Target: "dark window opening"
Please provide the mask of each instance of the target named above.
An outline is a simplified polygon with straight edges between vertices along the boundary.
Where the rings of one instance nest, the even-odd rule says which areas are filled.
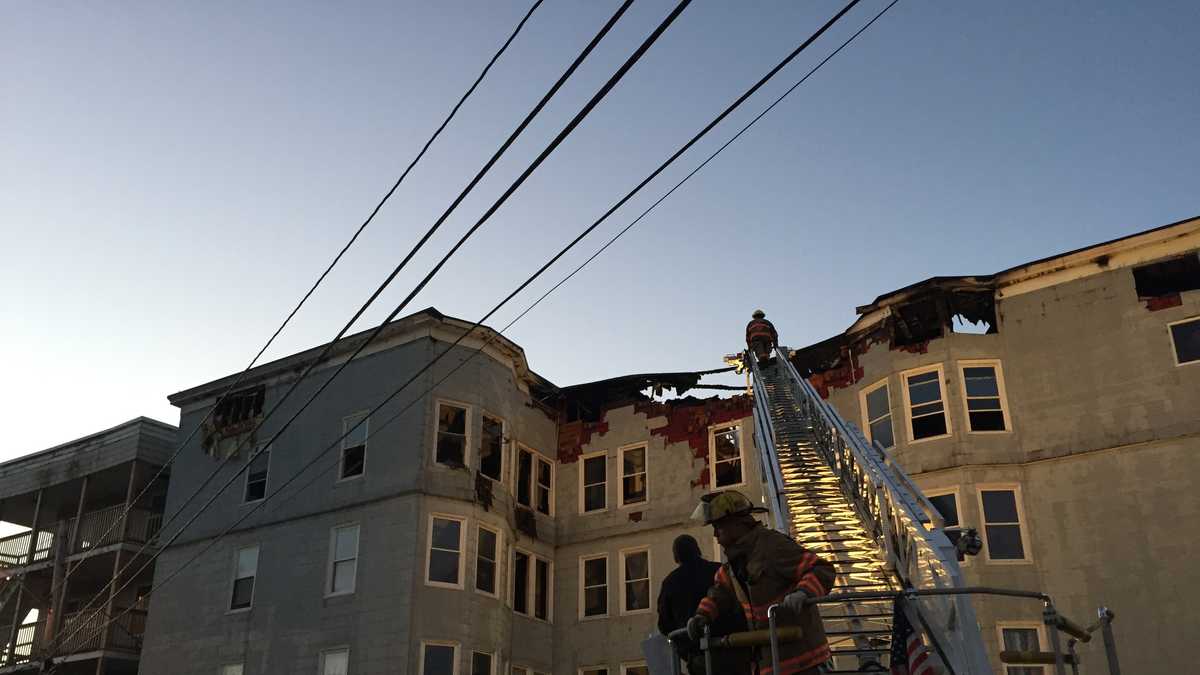
[[[422,672],[426,675],[452,675],[455,671],[454,657],[455,651],[454,647],[447,645],[436,645],[426,644],[425,649]]]
[[[552,509],[551,505],[552,483],[552,464],[539,458],[537,461],[538,470],[537,477],[537,500],[536,509],[540,512],[546,515],[550,515]]]
[[[464,467],[464,463],[466,443],[466,426],[467,410],[461,407],[443,403],[438,405],[438,425],[436,455],[436,463],[454,467]]]
[[[1200,289],[1200,255],[1191,254],[1166,260],[1132,269],[1135,286],[1139,298],[1153,298],[1176,295],[1185,291]]]
[[[935,370],[906,377],[909,397],[912,440],[918,440],[946,435],[948,431],[941,391],[940,372]]]
[[[937,301],[932,297],[895,308],[895,332],[893,340],[893,346],[910,346],[938,338],[943,337],[943,322]]]
[[[1170,325],[1171,335],[1177,363],[1181,365],[1191,363],[1200,362],[1200,317]]]
[[[548,561],[537,558],[535,561],[535,593],[534,606],[535,618],[549,621],[550,570]]]
[[[529,611],[528,595],[529,555],[519,551],[514,554],[513,587],[513,608],[515,612],[528,615]]]
[[[529,451],[524,450],[520,450],[518,459],[517,478],[517,503],[528,507],[532,505],[531,498],[531,491],[533,456]]]
[[[479,451],[480,455],[480,460],[479,472],[492,480],[500,481],[503,463],[503,449],[504,445],[503,432],[503,421],[484,414],[482,421],[482,431]]]
[[[607,457],[603,454],[583,460],[583,508],[584,512],[604,510],[607,506],[606,499]]]
[[[251,502],[263,499],[266,494],[269,466],[270,450],[265,450],[253,459],[247,473],[244,498],[244,502]]]
[[[261,416],[265,394],[265,386],[260,386],[232,393],[228,395],[218,403],[213,415],[213,424],[219,431],[238,425]]]

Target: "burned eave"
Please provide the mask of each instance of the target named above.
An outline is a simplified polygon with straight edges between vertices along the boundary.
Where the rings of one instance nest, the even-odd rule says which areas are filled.
[[[597,421],[606,410],[634,403],[650,401],[651,397],[644,392],[651,391],[658,395],[665,391],[671,391],[677,396],[683,396],[687,391],[700,387],[699,380],[706,375],[731,371],[732,367],[705,371],[632,374],[603,380],[564,387],[559,390],[560,404],[564,415],[563,422],[569,422],[578,420]]]

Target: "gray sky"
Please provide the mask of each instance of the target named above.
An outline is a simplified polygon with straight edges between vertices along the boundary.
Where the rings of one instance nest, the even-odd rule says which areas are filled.
[[[31,452],[143,415],[177,422],[165,395],[242,368],[400,172],[528,7],[528,3],[441,1],[434,3],[164,2],[6,4],[0,12],[0,328],[8,359],[0,400],[6,425],[0,459]],[[990,273],[1018,263],[1197,215],[1200,4],[1192,1],[904,1],[621,242],[512,329],[536,370],[560,385],[642,371],[713,368],[738,346],[751,309],[762,306],[794,347],[828,337],[852,322],[854,305],[932,275]],[[840,2],[722,2],[698,0],[564,145],[413,303],[476,319],[840,7]],[[363,238],[268,354],[280,357],[331,338],[613,11],[617,0],[548,0]],[[549,108],[366,318],[380,320],[667,12],[673,2],[639,0]],[[699,149],[712,149],[885,3],[867,0]],[[670,184],[661,181],[601,230],[606,239]],[[666,178],[678,178],[702,158],[691,154]],[[602,242],[597,237],[566,262],[579,261]],[[538,286],[539,294],[569,269],[565,264]],[[492,322],[503,326],[533,294]]]

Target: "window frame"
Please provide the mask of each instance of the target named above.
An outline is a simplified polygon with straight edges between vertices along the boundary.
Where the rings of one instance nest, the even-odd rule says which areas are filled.
[[[891,397],[890,377],[884,377],[876,382],[859,390],[859,398],[861,415],[864,434],[869,442],[874,445],[875,441],[871,429],[872,422],[867,401],[868,396],[881,388],[887,388],[888,411],[887,418],[892,431],[892,445],[886,449],[891,450],[896,448],[897,442],[894,426],[895,417]]]
[[[470,653],[471,657],[469,665],[469,669],[470,675],[474,675],[474,657],[477,655],[486,655],[489,659],[489,666],[488,675],[497,675],[498,658],[496,652],[482,651],[474,648]]]
[[[539,554],[531,550],[512,546],[511,551],[512,568],[511,582],[508,587],[511,606],[514,614],[532,620],[552,625],[554,612],[554,580],[555,572],[553,559]],[[526,604],[527,612],[518,611],[515,606],[516,592],[516,571],[515,558],[518,553],[527,556],[529,561],[526,572]],[[538,559],[547,564],[547,616],[543,619],[536,616],[536,590],[537,576],[536,572]]]
[[[957,361],[958,374],[960,381],[960,390],[967,434],[993,435],[1013,433],[1012,417],[1008,403],[1004,376],[1001,361],[997,359],[970,359]],[[970,417],[969,401],[966,389],[966,379],[965,369],[969,367],[982,367],[993,367],[996,379],[998,395],[1005,428],[1001,430],[989,430],[977,431],[972,428]]]
[[[350,671],[350,658],[351,650],[348,644],[339,646],[324,648],[319,651],[318,660],[318,675],[324,675],[325,671],[325,660],[328,654],[334,653],[345,652],[347,663],[347,674],[349,675]]]
[[[1166,324],[1166,328],[1171,348],[1171,354],[1175,367],[1185,367],[1200,364],[1200,359],[1180,363],[1179,358],[1179,353],[1172,328],[1177,325],[1195,322],[1200,322],[1200,315],[1191,317],[1171,322]]]
[[[608,454],[605,450],[579,455],[579,492],[578,507],[580,515],[588,515],[602,513],[609,510],[609,504],[607,494],[607,488],[609,480],[609,469]],[[586,460],[603,457],[605,461],[604,478],[604,491],[605,499],[603,508],[586,510],[586,489],[590,486],[598,485],[598,483],[587,484],[585,466]]]
[[[989,483],[975,485],[976,497],[976,504],[979,510],[979,530],[982,540],[982,550],[983,558],[988,565],[1028,565],[1034,563],[1029,533],[1029,522],[1023,504],[1023,498],[1020,485],[1016,483]],[[1024,559],[992,559],[986,530],[988,523],[982,496],[985,491],[1013,491],[1018,518],[1017,524],[1019,529]],[[1011,523],[993,523],[997,525]]]
[[[606,552],[583,555],[579,556],[579,566],[578,617],[580,621],[588,621],[606,619],[611,616],[611,566],[608,559],[610,555]],[[585,569],[587,561],[601,559],[605,560],[605,578],[604,582],[605,608],[604,614],[586,615],[586,591],[590,588],[586,586],[586,576]]]
[[[1044,624],[1036,621],[997,621],[996,625],[997,643],[998,648],[997,654],[1005,650],[1004,641],[1004,629],[1034,629],[1037,633],[1039,651],[1046,651],[1047,640]],[[1015,667],[1041,667],[1044,675],[1048,672],[1045,664],[1027,663],[1015,663],[1013,664],[1001,664],[1003,669],[1002,675],[1007,675],[1007,667],[1011,665]]]
[[[437,512],[430,512],[427,519],[427,528],[424,585],[431,587],[458,590],[465,590],[465,538],[468,527],[468,517],[459,515]],[[430,580],[431,563],[433,550],[432,543],[432,537],[435,519],[455,521],[459,523],[458,560],[457,578],[458,582],[454,584]]]
[[[507,421],[504,417],[492,413],[484,409],[480,409],[480,426],[479,443],[483,442],[483,423],[485,418],[490,418],[500,422],[501,443],[500,447],[501,457],[499,477],[495,479],[481,472],[482,453],[477,451],[474,463],[475,471],[479,474],[499,485],[504,485],[511,452],[507,452],[509,443],[508,426]]]
[[[504,549],[503,532],[498,528],[477,521],[476,532],[473,590],[479,594],[499,600],[501,599],[501,590],[504,586],[504,580],[502,572],[502,561]],[[479,553],[479,534],[480,530],[486,530],[494,534],[496,538],[495,565],[495,593],[490,593],[478,587],[480,554]]]
[[[248,456],[248,464],[252,464],[257,459],[263,455],[266,455],[266,461],[267,465],[265,475],[263,478],[263,496],[253,500],[247,499],[250,483],[252,473],[249,466],[246,469],[246,473],[243,485],[243,497],[241,503],[243,505],[257,504],[266,498],[270,485],[270,474],[272,446],[268,445],[258,456],[253,459],[249,459],[249,457],[254,456],[253,452]]]
[[[259,563],[261,556],[261,544],[256,543],[250,545],[237,547],[233,552],[233,562],[230,581],[226,614],[242,613],[252,610],[254,606],[254,599],[257,588],[257,575]],[[238,577],[238,564],[241,552],[250,549],[255,549],[255,555],[254,574],[252,578],[250,598],[248,604],[242,607],[233,607],[234,595],[237,581],[245,577]]]
[[[646,506],[650,500],[649,477],[649,456],[648,443],[643,441],[619,447],[617,453],[617,466],[619,475],[618,488],[618,509]],[[624,458],[626,451],[641,449],[643,453],[643,472],[645,487],[645,496],[641,501],[633,502],[625,502],[624,481],[626,477],[624,473]]]
[[[748,470],[744,418],[736,422],[710,425],[708,431],[710,487],[711,491],[722,489],[734,489],[746,486]],[[721,486],[717,487],[717,473],[716,468],[717,464],[715,439],[717,431],[736,426],[737,432],[741,478],[739,483]]]
[[[921,489],[927,499],[932,503],[932,498],[950,495],[954,497],[956,509],[958,513],[959,522],[958,527],[963,527],[963,502],[961,494],[960,486],[951,486],[953,487]],[[964,556],[963,560],[959,562],[960,567],[965,567],[970,566],[972,558],[976,556]]]
[[[425,659],[427,647],[431,646],[438,647],[450,647],[452,650],[452,675],[458,675],[460,671],[459,653],[460,649],[460,642],[449,640],[438,640],[434,639],[428,640],[420,640],[420,657],[418,665],[418,675],[424,675]]]
[[[340,441],[337,472],[335,484],[361,479],[366,475],[367,452],[369,448],[370,430],[370,419],[369,410],[362,410],[343,417],[342,422],[342,437]],[[360,416],[364,418],[363,423],[364,429],[362,471],[354,476],[344,477],[345,456],[347,437],[347,422]]]
[[[902,385],[902,391],[906,432],[906,436],[909,446],[952,437],[954,433],[952,418],[948,396],[949,388],[946,383],[944,364],[938,363],[902,371],[899,374]],[[913,376],[935,371],[938,373],[938,383],[943,407],[942,412],[946,425],[946,433],[919,439],[914,439],[913,420],[908,378]]]
[[[652,558],[648,544],[622,549],[618,552],[620,584],[619,612],[621,616],[637,615],[650,613],[654,608],[654,599],[652,581],[653,577]],[[645,553],[646,557],[647,575],[646,580],[648,588],[647,601],[647,608],[630,610],[626,606],[626,584],[630,581],[626,576],[626,559],[630,554]]]
[[[324,597],[328,598],[352,595],[356,592],[359,567],[359,562],[361,558],[361,537],[362,531],[361,524],[355,520],[338,524],[330,528],[329,550],[327,558],[327,567]],[[337,562],[344,562],[350,559],[340,560],[336,559],[337,532],[350,528],[355,528],[355,553],[354,558],[355,572],[350,590],[334,591],[336,566]]]
[[[629,669],[637,667],[648,668],[647,662],[643,660],[639,661],[634,661],[621,663],[620,670],[621,675],[628,675]]]
[[[513,501],[517,505],[530,510],[537,514],[553,518],[556,514],[555,496],[556,482],[556,466],[554,461],[546,457],[536,449],[518,441],[515,456],[512,486]],[[520,452],[528,452],[531,456],[531,460],[529,473],[530,501],[528,505],[521,503],[518,499],[518,486],[520,479]],[[538,510],[538,491],[541,486],[538,480],[539,462],[549,465],[550,484],[548,488],[548,514]]]
[[[432,431],[433,436],[430,459],[433,467],[451,470],[462,468],[439,462],[437,458],[440,420],[440,409],[443,404],[465,410],[464,428],[463,467],[472,467],[471,445],[473,438],[473,406],[465,402],[444,398],[435,398],[434,403]]]

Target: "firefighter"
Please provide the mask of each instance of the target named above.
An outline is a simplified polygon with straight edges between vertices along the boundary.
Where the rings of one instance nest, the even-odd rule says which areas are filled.
[[[768,608],[776,603],[782,605],[776,616],[778,626],[799,626],[804,634],[797,640],[779,644],[780,673],[774,673],[769,648],[757,648],[753,654],[752,672],[758,675],[816,675],[820,666],[830,659],[830,649],[817,607],[805,602],[828,594],[834,582],[835,572],[832,564],[819,558],[784,534],[763,526],[752,515],[767,510],[753,505],[745,495],[731,490],[706,494],[692,516],[710,525],[729,562],[721,567],[710,590],[687,625],[689,636],[696,639],[721,616],[741,609],[751,630],[768,627]]]
[[[778,343],[778,334],[772,323],[765,318],[765,311],[758,309],[753,312],[751,321],[746,328],[746,340],[748,348],[757,358],[760,364],[764,365],[770,359],[771,351]]]

